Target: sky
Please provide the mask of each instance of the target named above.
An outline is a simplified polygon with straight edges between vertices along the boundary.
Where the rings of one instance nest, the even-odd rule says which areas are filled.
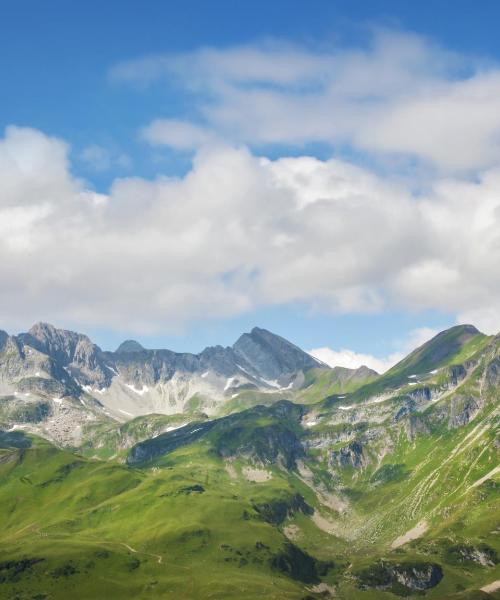
[[[496,32],[500,8],[497,2],[314,1],[185,1],[181,2],[1,0],[0,11],[0,328],[18,333],[40,319],[87,333],[104,349],[114,349],[124,338],[136,338],[145,346],[197,352],[210,343],[227,345],[256,325],[278,333],[331,364],[355,367],[363,363],[382,371],[441,329],[469,321],[488,334],[500,331],[500,39]]]

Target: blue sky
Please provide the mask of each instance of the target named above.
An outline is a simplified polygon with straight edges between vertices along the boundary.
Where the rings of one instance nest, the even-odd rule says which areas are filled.
[[[136,337],[148,345],[195,351],[210,343],[228,344],[255,324],[275,331],[308,349],[325,348],[362,353],[387,361],[442,328],[471,319],[488,332],[500,329],[495,267],[498,250],[497,168],[500,155],[497,145],[500,42],[496,31],[500,10],[497,2],[437,2],[285,1],[85,2],[4,0],[0,6],[0,79],[0,137],[4,137],[0,158],[0,183],[8,192],[0,209],[8,239],[1,248],[6,285],[0,298],[4,329],[16,330],[42,318],[89,332],[102,347],[111,348],[125,337]],[[211,185],[220,180],[220,199]]]

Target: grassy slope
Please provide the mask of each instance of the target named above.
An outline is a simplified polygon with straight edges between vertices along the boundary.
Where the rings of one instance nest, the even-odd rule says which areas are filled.
[[[47,594],[47,598],[67,598],[69,593],[78,598],[151,598],[207,598],[217,583],[217,598],[254,598],[258,595],[267,598],[301,598],[303,587],[287,577],[271,570],[268,560],[281,551],[285,538],[275,527],[255,517],[251,498],[270,499],[287,488],[286,483],[278,479],[264,490],[253,491],[254,484],[243,481],[234,483],[219,461],[210,458],[197,447],[184,448],[166,462],[162,469],[136,470],[123,466],[77,458],[41,442],[26,450],[3,450],[2,455],[0,497],[2,531],[0,545],[3,559],[18,560],[24,557],[45,559],[26,572],[0,585],[0,593],[7,597],[32,598],[36,593]],[[201,482],[206,491],[186,493],[182,489]],[[245,511],[253,514],[252,518],[244,518]]]
[[[421,346],[378,378],[357,390],[352,399],[360,400],[398,387],[408,382],[409,376],[429,374],[432,370],[455,364],[462,363],[486,346],[493,339],[466,326],[456,326],[442,332]]]
[[[361,371],[353,376],[351,370],[341,368],[329,369],[318,367],[306,371],[304,384],[298,390],[282,390],[274,392],[263,392],[252,390],[241,391],[237,396],[226,401],[218,413],[221,416],[248,409],[258,405],[271,405],[280,400],[288,400],[303,404],[311,404],[333,394],[345,394],[354,392],[363,386],[377,379],[376,375],[368,370],[364,375]]]

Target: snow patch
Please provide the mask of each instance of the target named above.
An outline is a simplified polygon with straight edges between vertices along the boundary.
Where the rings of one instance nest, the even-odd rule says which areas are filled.
[[[135,416],[131,413],[127,411],[120,409],[118,409],[118,411],[124,414],[129,416],[133,417]]]
[[[264,382],[271,387],[278,389],[281,389],[281,387],[278,381],[276,380],[268,380],[261,377],[260,379]]]
[[[234,377],[231,377],[227,379],[224,389],[224,391],[226,391],[231,387],[233,386],[233,383],[235,379]]]
[[[187,425],[187,423],[183,423],[176,426],[170,426],[166,428],[166,432],[169,432],[183,427]]]
[[[136,389],[134,385],[129,384],[125,384],[125,386],[129,388],[130,390],[139,395],[142,396],[146,393],[149,392],[149,387],[144,385],[140,390]]]
[[[236,366],[242,371],[251,377],[253,377],[253,375],[246,369],[242,366],[240,364],[236,363]]]

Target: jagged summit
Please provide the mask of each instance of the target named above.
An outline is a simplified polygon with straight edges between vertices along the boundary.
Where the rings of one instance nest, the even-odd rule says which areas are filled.
[[[28,332],[14,336],[0,332],[0,397],[7,397],[16,411],[34,410],[32,402],[41,402],[47,415],[46,402],[57,403],[65,397],[84,407],[97,405],[108,417],[121,420],[152,413],[189,413],[195,410],[211,416],[233,410],[233,406],[243,401],[248,406],[271,403],[278,399],[313,401],[319,392],[325,395],[352,393],[364,386],[364,393],[374,393],[389,387],[394,388],[415,381],[415,377],[446,365],[485,337],[470,325],[457,326],[437,335],[381,377],[366,367],[355,369],[330,368],[284,338],[258,326],[239,337],[232,347],[210,346],[198,354],[175,352],[167,349],[147,350],[135,340],[125,340],[115,352],[104,352],[84,334],[58,328],[48,323],[37,323]],[[87,416],[82,408],[81,418],[85,420]],[[44,422],[52,423],[48,415]]]
[[[311,356],[287,340],[265,329],[254,327],[250,333],[244,333],[233,346],[233,350],[247,362],[256,371],[260,373],[267,379],[274,380],[279,378],[284,373],[288,373],[302,369],[310,369],[318,366],[319,362]]]

